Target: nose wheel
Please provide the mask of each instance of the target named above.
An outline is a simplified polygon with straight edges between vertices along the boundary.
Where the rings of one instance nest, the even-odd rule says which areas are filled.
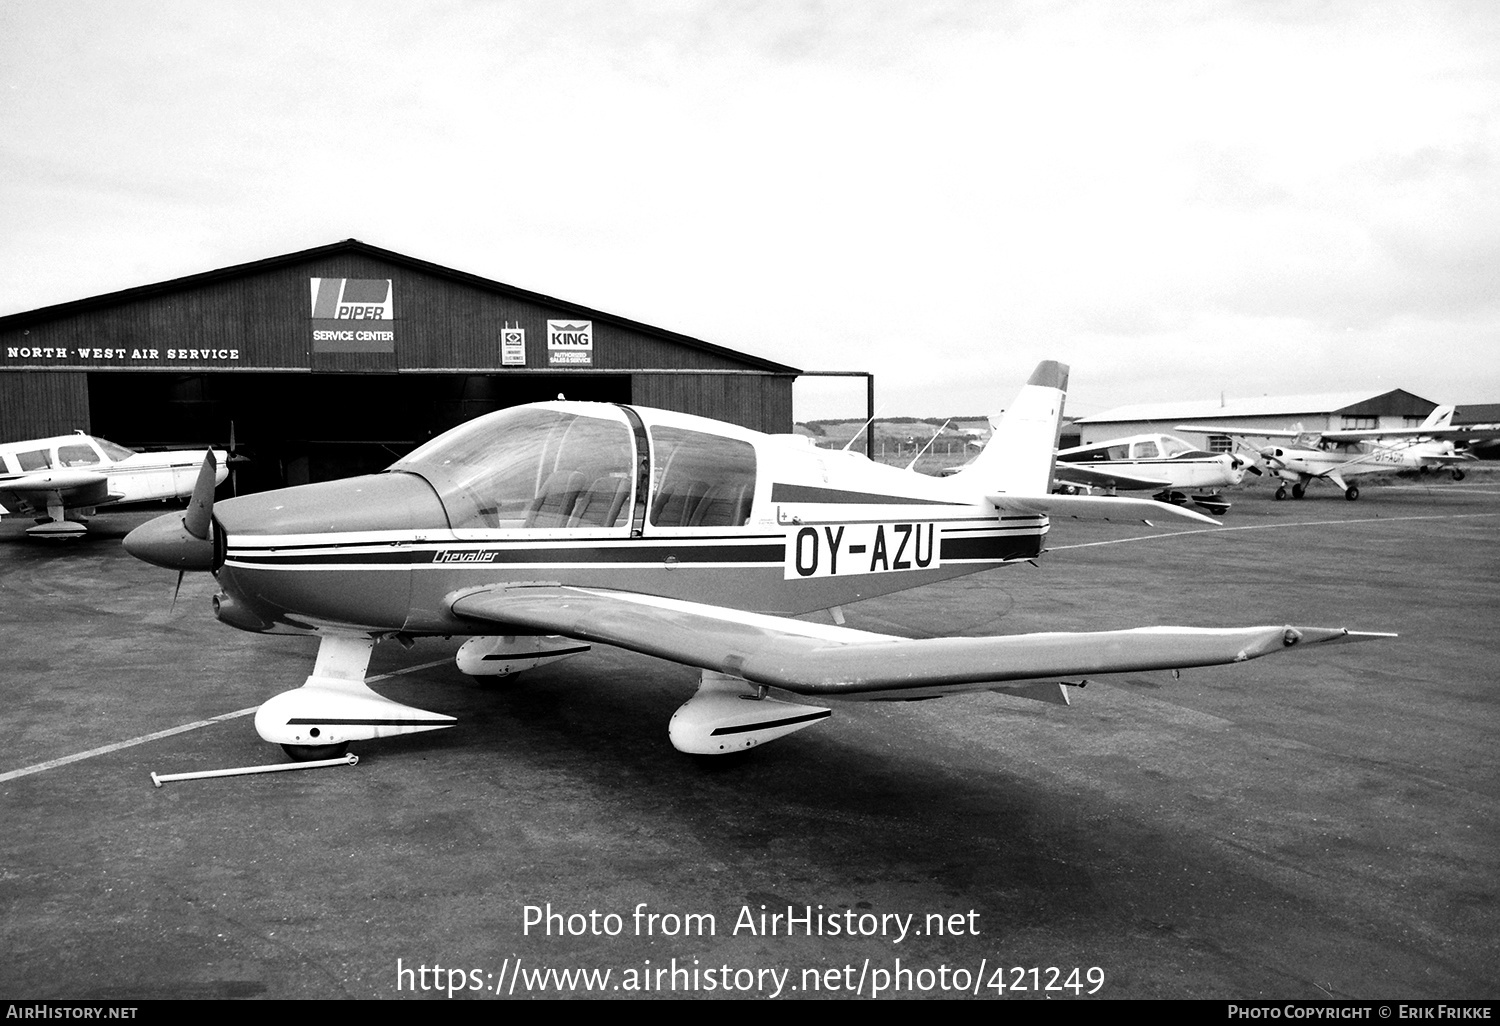
[[[306,762],[341,758],[348,753],[349,741],[337,744],[327,745],[314,745],[282,744],[281,746],[288,756],[295,762]]]

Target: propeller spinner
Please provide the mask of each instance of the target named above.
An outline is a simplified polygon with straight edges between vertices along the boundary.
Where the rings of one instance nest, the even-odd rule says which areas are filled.
[[[180,517],[174,514],[165,514],[135,528],[124,538],[124,546],[130,554],[142,560],[168,569],[212,571],[216,569],[212,513],[218,461],[210,449],[206,454],[187,509]]]

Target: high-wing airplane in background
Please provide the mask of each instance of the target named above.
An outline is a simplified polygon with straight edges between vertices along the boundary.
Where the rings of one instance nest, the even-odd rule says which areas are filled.
[[[77,537],[87,532],[83,518],[93,515],[99,506],[190,497],[205,461],[204,452],[191,450],[142,453],[80,432],[71,435],[0,444],[0,513],[44,514],[47,518],[28,530],[26,534],[45,537]],[[227,475],[227,452],[215,452],[214,484],[222,483]]]
[[[1226,513],[1231,506],[1216,489],[1241,483],[1246,472],[1261,473],[1251,460],[1232,453],[1212,453],[1198,449],[1181,439],[1166,434],[1142,434],[1059,450],[1053,476],[1066,487],[1102,488],[1110,492],[1152,490],[1157,501],[1183,504],[1189,500],[1217,517]],[[1199,491],[1189,497],[1181,489],[1213,489],[1207,492]]]
[[[256,712],[256,730],[300,759],[333,756],[351,741],[442,728],[454,720],[380,697],[364,683],[372,650],[380,639],[468,635],[455,658],[463,673],[503,675],[606,643],[701,669],[700,687],[672,718],[668,736],[679,750],[702,755],[738,752],[820,721],[832,710],[783,698],[897,700],[983,690],[1067,704],[1062,677],[1237,662],[1293,647],[1389,636],[1313,627],[1148,627],[1119,631],[911,640],[791,617],[825,609],[842,625],[844,603],[1039,557],[1051,516],[1135,520],[1168,517],[1216,523],[1199,513],[1142,499],[1048,494],[1068,369],[1052,361],[1040,364],[973,465],[942,479],[873,463],[862,455],[810,448],[712,420],[631,406],[558,401],[508,409],[477,418],[425,443],[383,473],[213,502],[210,468],[185,514],[162,516],[132,531],[124,545],[135,556],[169,569],[213,571],[217,578],[216,617],[245,631],[315,633],[322,640],[306,683],[270,699]]]
[[[1177,425],[1177,430],[1222,435],[1234,438],[1292,439],[1292,445],[1269,443],[1258,450],[1259,459],[1268,471],[1290,484],[1291,497],[1301,499],[1308,484],[1315,480],[1326,480],[1344,492],[1347,501],[1359,499],[1359,486],[1345,479],[1368,474],[1407,469],[1451,468],[1456,481],[1464,478],[1462,464],[1476,461],[1472,455],[1458,450],[1457,443],[1500,437],[1498,429],[1451,427],[1454,406],[1438,406],[1420,426],[1408,428],[1362,429],[1308,432],[1297,426],[1284,431],[1219,425]],[[1275,492],[1275,499],[1286,499],[1288,492],[1285,482]]]

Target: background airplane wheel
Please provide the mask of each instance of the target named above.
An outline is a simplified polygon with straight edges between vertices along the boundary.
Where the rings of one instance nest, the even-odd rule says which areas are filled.
[[[1452,476],[1455,481],[1460,481],[1464,479],[1466,475],[1466,471],[1459,469],[1453,469]]]
[[[293,761],[304,762],[339,758],[348,753],[349,741],[338,744],[330,745],[307,745],[281,744],[282,748]]]
[[[1284,486],[1278,488],[1274,495],[1275,500],[1284,500],[1287,496],[1287,491]]]
[[[1356,501],[1359,497],[1360,493],[1358,487],[1351,485],[1346,491],[1345,495],[1348,501]]]
[[[1305,493],[1305,488],[1299,483],[1292,486],[1291,492],[1294,499],[1300,499],[1304,497]]]

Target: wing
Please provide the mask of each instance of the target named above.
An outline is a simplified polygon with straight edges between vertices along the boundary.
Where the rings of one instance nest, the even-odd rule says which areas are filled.
[[[1077,463],[1071,463],[1060,460],[1054,464],[1053,478],[1075,484],[1129,490],[1152,490],[1168,487],[1171,482],[1164,479],[1136,477]]]
[[[1368,640],[1395,635],[1353,632],[1343,629],[1273,626],[1241,628],[1147,627],[1121,631],[916,640],[660,597],[558,585],[491,587],[458,594],[450,601],[454,613],[513,633],[535,631],[611,645],[803,695],[830,698],[914,697],[962,691],[1024,689],[1038,679],[1239,662],[1302,645]]]
[[[1413,442],[1424,440],[1478,441],[1500,438],[1500,428],[1429,427],[1326,431],[1321,433],[1324,439],[1338,442],[1369,441],[1384,439]]]
[[[120,498],[109,494],[107,477],[93,471],[61,469],[30,473],[0,479],[0,495],[13,496],[25,502],[46,504],[49,499],[68,506],[86,506],[99,505]]]
[[[1261,428],[1247,428],[1242,426],[1178,424],[1174,430],[1206,434],[1222,435],[1228,437],[1273,438],[1282,438],[1293,439],[1310,433],[1305,431],[1291,430],[1280,430]]]

